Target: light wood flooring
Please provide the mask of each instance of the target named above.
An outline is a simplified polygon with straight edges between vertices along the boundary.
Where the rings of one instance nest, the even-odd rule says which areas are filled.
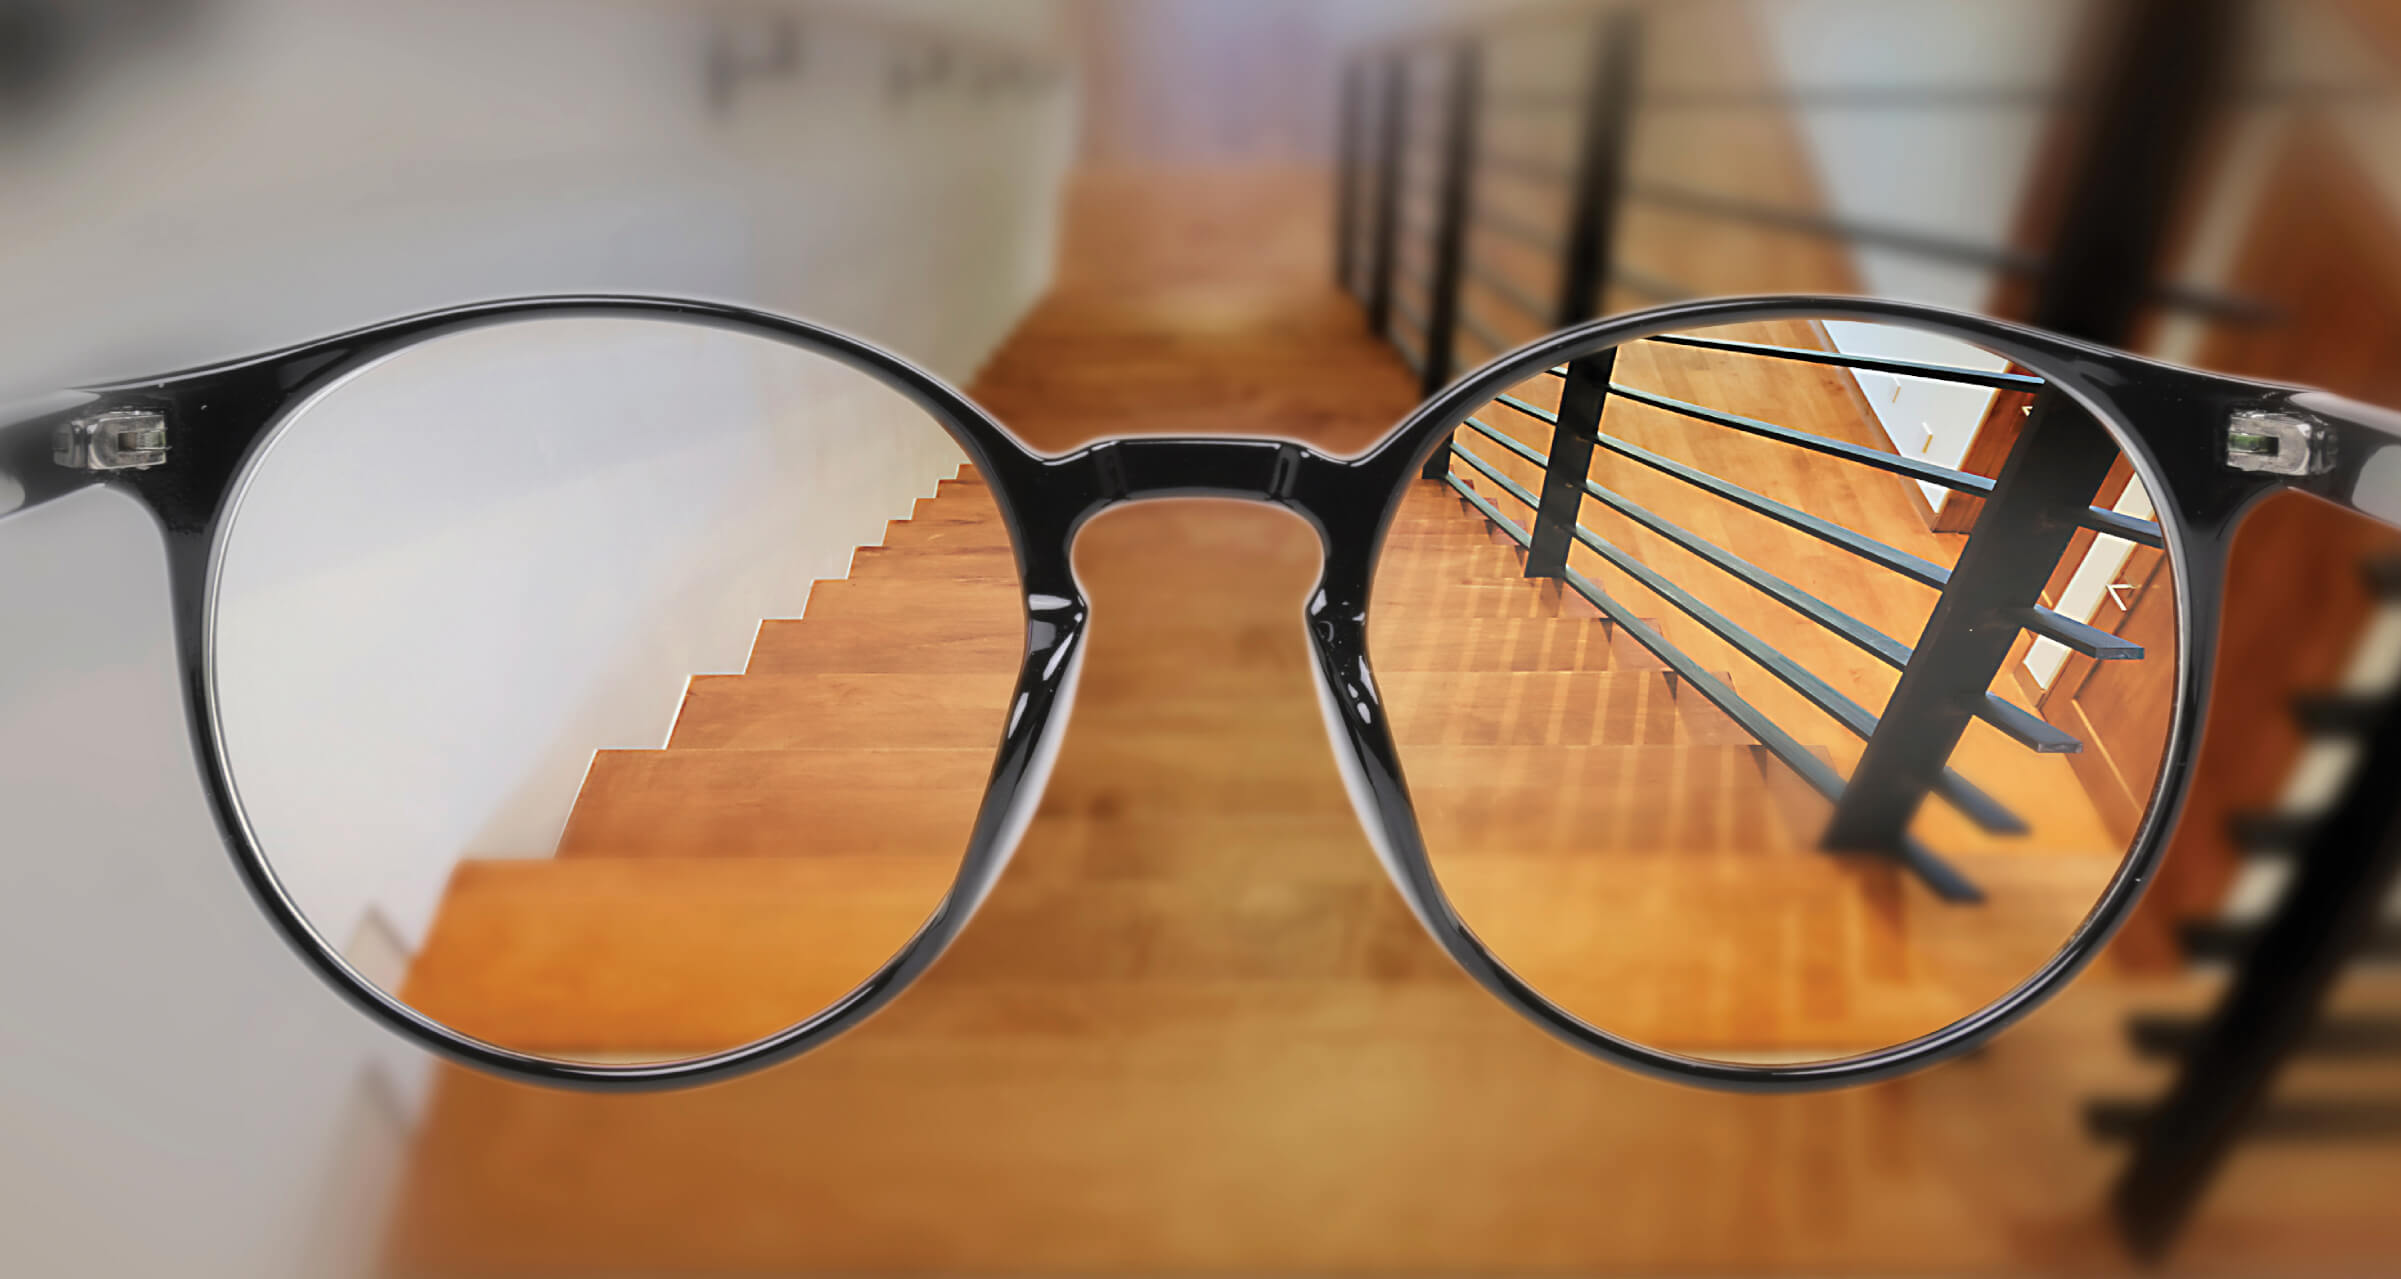
[[[396,1273],[501,1275],[863,1272],[2035,1272],[2123,1270],[2100,1209],[2118,1154],[2081,1132],[2082,1099],[2155,1081],[2118,1047],[2127,1004],[2206,996],[2198,985],[2095,977],[1980,1056],[1875,1089],[1771,1101],[1649,1083],[1561,1048],[1448,967],[1389,888],[1349,809],[1314,701],[1298,617],[1319,559],[1313,533],[1287,513],[1228,503],[1175,501],[1116,510],[1089,525],[1077,553],[1096,619],[1081,695],[1051,787],[1011,870],[952,954],[892,1009],[835,1045],[771,1072],[698,1092],[618,1098],[543,1091],[456,1071],[439,1081],[395,1209],[389,1249]],[[748,673],[698,686],[668,749],[615,760],[556,861],[476,871],[496,900],[514,874],[588,874],[596,930],[628,881],[708,863],[718,904],[739,903],[743,921],[682,958],[655,948],[622,962],[668,966],[660,988],[740,971],[711,1009],[664,997],[642,1012],[694,1043],[747,1033],[770,1003],[810,998],[772,879],[867,855],[780,856],[779,831],[855,828],[808,803],[872,806],[883,821],[941,823],[969,747],[944,724],[953,686],[907,686],[927,714],[884,750],[918,753],[890,796],[871,760],[794,759],[817,746],[780,709],[797,690],[831,708],[866,678],[955,669],[962,690],[1009,655],[986,635],[879,637],[947,557],[953,582],[991,582],[991,546],[969,477],[951,483],[797,623],[770,623]],[[972,391],[1035,446],[1053,450],[1113,432],[1263,432],[1356,450],[1398,421],[1416,398],[1410,378],[1326,280],[1323,184],[1312,175],[1089,176],[1077,187],[1061,281]],[[1544,720],[1546,738],[1621,752],[1661,746],[1759,775],[1722,720],[1672,695],[1654,665],[1555,600],[1517,612],[1446,616],[1411,638],[1373,636],[1404,737],[1428,752],[1525,747],[1474,740],[1507,726],[1456,721],[1493,680],[1582,681],[1591,721]],[[2274,1266],[2356,1274],[2401,1251],[2383,1190],[2396,1167],[2388,1151],[2298,1152],[2247,1149],[2198,1225],[2182,1266],[2243,1274]],[[1776,837],[1777,812],[1640,807],[1592,815],[1624,841],[1682,848]],[[1508,554],[1431,487],[1410,497],[1422,563],[1506,572]],[[1757,1007],[1662,997],[1623,1015],[1685,1018],[1702,1036],[1745,1024]],[[1485,795],[1429,794],[1428,828],[1460,835],[1506,826]],[[1796,904],[1754,881],[1722,898],[1714,927]],[[775,778],[801,766],[857,770],[845,794],[800,796]],[[461,1006],[513,1018],[492,972],[451,973]],[[1493,640],[1494,663],[1461,670],[1451,635]],[[1635,956],[1687,914],[1616,938]],[[590,1027],[545,1027],[551,1042],[592,1052]],[[419,994],[438,997],[428,946]],[[885,940],[862,921],[858,955]]]

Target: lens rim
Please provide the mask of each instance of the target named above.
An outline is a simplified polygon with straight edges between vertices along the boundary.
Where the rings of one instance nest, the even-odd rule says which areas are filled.
[[[1981,316],[1888,299],[1783,295],[1713,299],[1640,311],[1563,330],[1495,358],[1428,400],[1371,453],[1398,476],[1376,526],[1369,575],[1412,479],[1466,417],[1506,390],[1578,355],[1673,331],[1783,319],[1900,323],[1978,345],[2040,373],[2109,428],[2154,499],[2176,582],[2178,683],[2167,747],[2158,782],[2129,851],[2084,919],[2041,967],[1990,1003],[1933,1031],[1882,1049],[1795,1064],[1731,1062],[1671,1052],[1612,1034],[1558,1005],[1507,967],[1468,927],[1434,874],[1366,654],[1364,608],[1311,636],[1318,649],[1321,704],[1338,741],[1347,741],[1355,764],[1344,771],[1364,823],[1378,835],[1377,852],[1439,945],[1476,980],[1550,1034],[1582,1050],[1659,1079],[1731,1091],[1774,1093],[1817,1090],[1888,1079],[1968,1052],[2029,1013],[2089,965],[2133,912],[2165,852],[2166,838],[2186,797],[2215,650],[2214,621],[2222,588],[2226,544],[2241,513],[2270,490],[2263,484],[2225,481],[2208,446],[2228,413],[2259,399],[2257,388]],[[1347,706],[1337,687],[1361,691]]]
[[[168,503],[161,515],[170,544],[196,745],[220,828],[250,891],[294,949],[353,1005],[424,1047],[458,1063],[556,1084],[612,1089],[683,1086],[766,1067],[823,1042],[882,1008],[923,974],[955,938],[996,881],[1030,818],[1060,740],[1050,706],[1071,698],[1080,663],[1084,606],[1079,595],[1050,596],[1027,617],[1027,651],[1014,696],[1020,706],[1039,702],[1042,713],[1015,715],[1001,742],[960,865],[947,892],[902,947],[843,997],[771,1036],[719,1052],[667,1061],[618,1064],[573,1061],[524,1052],[467,1036],[421,1013],[357,972],[315,927],[281,883],[251,823],[224,740],[215,640],[223,565],[242,499],[289,424],[352,378],[423,343],[482,328],[563,319],[641,319],[737,332],[808,352],[870,377],[925,410],[988,476],[1019,561],[1021,585],[1031,602],[1041,595],[1025,551],[1024,520],[1000,476],[1023,469],[1035,456],[987,414],[941,380],[888,352],[829,328],[748,309],[676,299],[568,296],[487,303],[419,316],[234,365],[182,375],[188,401],[205,388],[222,421],[252,425],[208,441],[231,457],[224,488],[199,519],[179,520]]]

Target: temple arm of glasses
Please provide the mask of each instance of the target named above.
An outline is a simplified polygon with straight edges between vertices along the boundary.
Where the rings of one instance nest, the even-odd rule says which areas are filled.
[[[102,479],[101,468],[74,466],[60,461],[60,431],[76,420],[75,413],[94,402],[96,397],[84,392],[67,392],[28,400],[0,403],[0,519],[10,516]]]
[[[2401,412],[2313,390],[2293,395],[2288,402],[2291,412],[2239,416],[2228,438],[2228,461],[2237,467],[2294,476],[2297,483],[2389,524],[2401,527]]]

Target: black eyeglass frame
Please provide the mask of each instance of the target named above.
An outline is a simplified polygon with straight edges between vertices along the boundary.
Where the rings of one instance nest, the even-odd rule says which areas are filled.
[[[2090,962],[2129,915],[2160,860],[2198,748],[2229,542],[2242,512],[2269,492],[2295,487],[2390,520],[2401,490],[2374,459],[2401,444],[2401,416],[2312,391],[2184,369],[1972,314],[1880,299],[1803,295],[1717,299],[1644,310],[1568,329],[1501,356],[1441,391],[1361,455],[1334,458],[1292,441],[1255,437],[1115,437],[1059,456],[1035,453],[959,392],[891,353],[821,326],[739,306],[672,298],[594,295],[499,300],[410,317],[251,359],[71,393],[0,423],[0,469],[25,489],[19,510],[95,483],[118,482],[157,517],[167,549],[175,633],[191,731],[212,809],[244,882],[288,943],[351,1004],[429,1050],[466,1065],[563,1086],[625,1090],[701,1084],[783,1061],[855,1025],[905,990],[946,951],[1001,874],[1038,802],[1071,705],[1090,612],[1070,566],[1074,538],[1085,520],[1119,503],[1167,497],[1218,497],[1270,502],[1298,513],[1319,532],[1325,559],[1303,615],[1336,760],[1377,853],[1404,899],[1441,948],[1480,984],[1551,1034],[1590,1054],[1658,1078],[1733,1091],[1790,1092],[1882,1080],[1968,1051],[2029,1012]],[[1026,603],[1027,640],[1010,715],[956,880],[915,935],[881,968],[837,1002],[778,1034],[723,1053],[655,1065],[583,1064],[523,1054],[464,1036],[419,1013],[353,971],[284,891],[246,818],[218,726],[213,656],[215,589],[231,510],[278,430],[319,394],[367,366],[420,342],[477,328],[544,318],[645,318],[734,330],[807,350],[872,377],[926,411],[948,431],[987,480],[1014,546]],[[1509,388],[1583,355],[1675,330],[1801,318],[1898,323],[1980,345],[2034,371],[2110,426],[2155,504],[2177,584],[2178,688],[2166,759],[2134,845],[2094,907],[2046,965],[1984,1009],[1915,1039],[1851,1058],[1790,1064],[1736,1063],[1680,1056],[1614,1036],[1555,1005],[1494,957],[1454,911],[1430,864],[1374,679],[1367,639],[1369,592],[1383,536],[1422,465],[1469,415]],[[117,410],[163,414],[171,445],[160,465],[116,471],[68,470],[50,456],[62,428]],[[2228,465],[2228,427],[2242,413],[2285,414],[2311,424],[2324,449],[2308,474],[2277,475]]]

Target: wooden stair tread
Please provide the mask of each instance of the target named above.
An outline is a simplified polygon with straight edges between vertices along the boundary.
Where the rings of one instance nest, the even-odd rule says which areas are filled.
[[[1012,544],[1005,525],[996,512],[986,512],[973,519],[916,518],[888,521],[882,546],[895,550],[915,547],[989,549],[1010,550]]]
[[[809,619],[831,616],[886,620],[898,625],[949,629],[986,623],[999,616],[1012,617],[1012,633],[1022,633],[1024,611],[1022,594],[1016,582],[993,579],[965,579],[922,582],[888,577],[863,581],[834,579],[814,583],[803,616]]]
[[[627,750],[598,752],[561,839],[560,857],[645,856],[741,856],[796,857],[880,853],[958,856],[966,846],[996,754],[989,746],[979,749],[872,750]]]
[[[1777,767],[1751,747],[1728,745],[1618,746],[1420,746],[1404,747],[1401,762],[1430,852],[1439,858],[1460,855],[1579,856],[1601,851],[1706,849],[1762,851],[1794,847],[1795,841],[1765,769]]]
[[[668,744],[670,749],[758,749],[824,747],[996,747],[1014,692],[1016,679],[1011,672],[887,673],[823,672],[810,674],[700,676],[691,681]]]
[[[996,506],[989,502],[978,503],[970,499],[956,498],[918,499],[914,505],[908,523],[924,528],[980,529],[987,528],[1006,529]]]
[[[752,1043],[826,1007],[862,981],[902,946],[948,891],[959,861],[953,857],[544,859],[464,862],[455,871],[437,918],[401,992],[408,1004],[468,1034],[523,1051],[575,1055],[688,1055]]]
[[[869,672],[902,673],[940,671],[1013,675],[1021,666],[1026,643],[1021,611],[1012,602],[1006,611],[936,626],[931,618],[915,626],[849,617],[812,617],[804,619],[773,619],[763,623],[745,673],[752,675],[792,675],[825,672]]]
[[[972,579],[1000,583],[1014,588],[1020,579],[1014,553],[1005,547],[919,546],[897,547],[860,547],[854,553],[848,580],[857,581],[888,579],[927,582],[959,582]]]
[[[1598,610],[1580,596],[1563,589],[1554,581],[1519,578],[1427,581],[1405,577],[1388,581],[1379,577],[1370,598],[1370,617],[1439,614],[1452,616],[1490,618],[1599,617]]]

